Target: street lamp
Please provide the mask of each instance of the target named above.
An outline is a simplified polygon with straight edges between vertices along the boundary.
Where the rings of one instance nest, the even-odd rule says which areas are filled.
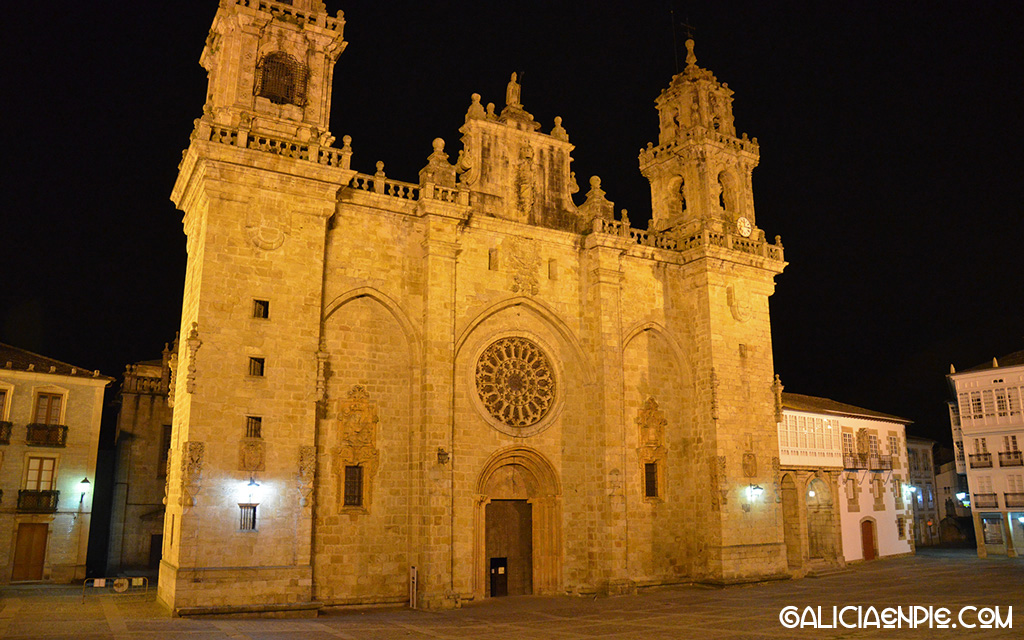
[[[89,479],[87,477],[83,477],[83,479],[79,482],[80,498],[80,505],[84,504],[84,498],[87,492],[89,491],[90,483]]]

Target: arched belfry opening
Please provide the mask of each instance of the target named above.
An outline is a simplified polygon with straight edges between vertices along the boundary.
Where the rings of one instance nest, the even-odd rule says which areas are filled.
[[[488,597],[507,595],[548,594],[558,593],[561,571],[561,490],[556,471],[543,455],[529,447],[510,447],[494,453],[484,465],[478,480],[478,498],[475,515],[474,590],[477,596]]]

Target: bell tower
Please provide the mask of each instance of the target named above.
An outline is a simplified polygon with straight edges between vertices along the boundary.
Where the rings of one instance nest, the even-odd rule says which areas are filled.
[[[345,47],[343,15],[329,16],[322,1],[221,0],[200,60],[210,80],[202,117],[197,119],[170,198],[182,212],[188,254],[182,306],[181,336],[169,401],[174,405],[171,452],[167,475],[159,600],[175,611],[200,611],[212,601],[226,606],[303,607],[313,601],[312,500],[307,499],[316,467],[316,411],[324,376],[319,344],[325,243],[328,219],[335,214],[337,190],[352,179],[350,145],[332,149],[333,137],[328,130],[334,64]]]
[[[208,72],[209,81],[204,116],[211,124],[248,129],[255,133],[286,136],[302,141],[314,140],[323,145],[330,145],[329,121],[334,64],[348,43],[343,38],[344,18],[341,12],[334,18],[327,15],[324,3],[318,0],[292,0],[285,2],[222,2],[212,26],[199,62]]]
[[[685,71],[677,75],[655,101],[659,113],[660,131],[657,147],[650,143],[640,154],[640,169],[651,183],[653,224],[656,230],[691,234],[704,227],[715,233],[734,233],[757,240],[764,240],[755,225],[751,176],[760,159],[756,138],[752,140],[745,134],[737,138],[732,109],[733,93],[725,83],[719,83],[712,72],[697,65],[693,39],[688,39]]]

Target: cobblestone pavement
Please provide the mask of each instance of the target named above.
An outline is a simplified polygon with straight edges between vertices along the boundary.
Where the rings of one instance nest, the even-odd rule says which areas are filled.
[[[21,586],[4,588],[0,597],[0,639],[65,639],[86,640],[141,638],[213,640],[460,639],[706,638],[727,640],[796,638],[1024,638],[1024,559],[991,558],[981,561],[972,551],[926,550],[913,557],[878,561],[853,567],[850,571],[826,577],[717,589],[692,586],[649,590],[638,595],[601,598],[543,597],[511,597],[468,603],[460,610],[431,613],[401,609],[346,610],[326,613],[315,619],[173,619],[157,604],[152,590],[146,595],[102,595],[88,591],[83,604],[81,587]],[[780,610],[786,606],[822,608],[822,622],[832,624],[832,607],[857,606],[878,608],[904,606],[947,607],[952,613],[954,624],[962,606],[999,607],[1003,620],[1012,606],[1012,629],[927,629],[787,629],[780,622]],[[978,623],[973,611],[964,615],[965,622]],[[843,616],[846,622],[856,622],[855,611]]]

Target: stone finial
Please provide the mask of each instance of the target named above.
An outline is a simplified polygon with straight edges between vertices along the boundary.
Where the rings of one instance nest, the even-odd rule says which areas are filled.
[[[688,38],[685,42],[687,53],[686,59],[687,67],[695,67],[697,60],[694,50],[695,42],[692,38]]]
[[[33,364],[29,364],[27,368],[27,371],[34,371],[35,369],[35,365]]]
[[[456,167],[448,162],[448,156],[444,151],[445,141],[441,138],[435,138],[432,143],[433,151],[428,158],[428,163],[419,173],[421,186],[429,183],[452,188],[456,187]]]
[[[562,119],[559,115],[554,118],[554,126],[551,132],[551,136],[559,140],[568,141],[568,136],[566,130],[562,126]]]
[[[955,374],[956,372],[954,365],[951,363],[949,367],[949,373],[951,374]]]
[[[578,209],[582,218],[585,223],[589,223],[593,220],[599,218],[607,220],[614,220],[614,207],[613,202],[607,200],[605,191],[601,187],[601,179],[597,176],[590,177],[590,190],[587,194],[587,199]]]
[[[485,115],[488,120],[494,120],[498,117],[495,114],[495,105],[492,101],[486,104],[486,113]]]
[[[55,373],[56,373],[56,366],[52,365],[51,365],[48,372],[52,374]]]
[[[623,225],[624,230],[627,230],[631,228],[631,223],[629,218],[627,209],[621,209],[621,221]]]
[[[518,77],[516,72],[512,72],[510,81],[507,86],[506,91],[506,107],[522,107],[521,98],[521,86],[517,80]]]
[[[992,362],[992,367],[994,368],[998,368],[999,366],[998,362],[996,357],[993,357]]]
[[[474,92],[471,96],[471,103],[467,111],[465,118],[466,122],[472,119],[486,119],[486,114],[484,108],[480,102],[481,98],[480,94]]]

